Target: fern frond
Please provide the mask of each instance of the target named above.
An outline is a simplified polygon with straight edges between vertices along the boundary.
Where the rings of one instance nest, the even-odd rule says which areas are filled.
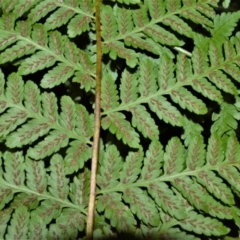
[[[73,140],[70,144],[67,150],[67,154],[64,160],[66,165],[67,172],[71,173],[83,167],[85,162],[91,157],[91,152],[87,143],[92,136],[93,117],[87,113],[84,107],[80,105],[76,105],[69,97],[65,96],[61,99],[61,114],[58,113],[57,99],[53,93],[43,93],[41,96],[39,89],[33,82],[29,81],[24,85],[22,78],[17,73],[13,73],[8,78],[5,94],[3,89],[1,97],[2,112],[0,123],[1,133],[2,137],[8,134],[6,138],[6,143],[8,147],[13,148],[29,144],[34,144],[28,150],[28,156],[35,159],[42,159],[52,154],[62,148],[67,146],[71,137]],[[4,77],[2,73],[1,78],[1,85],[4,86]],[[46,137],[42,140],[39,139],[44,136]]]
[[[4,49],[15,42],[16,44],[0,54],[5,58],[2,63],[19,59],[28,53],[32,55],[18,62],[20,65],[18,71],[19,75],[27,75],[31,73],[34,73],[47,67],[53,67],[43,78],[41,84],[43,88],[52,88],[55,86],[67,81],[70,77],[74,76],[75,71],[81,72],[82,75],[86,74],[92,77],[93,65],[88,54],[77,48],[74,43],[71,43],[69,39],[63,36],[58,32],[47,32],[48,29],[44,26],[40,24],[35,24],[33,28],[30,21],[17,21],[16,23],[15,32],[12,31],[12,27],[8,25],[4,26],[6,20],[3,16],[0,22],[0,26],[2,24],[0,41],[1,43],[1,49]],[[66,50],[63,52],[63,44],[65,44]],[[57,66],[53,65],[57,62],[59,62]],[[77,59],[80,57],[81,62]],[[3,30],[6,27],[8,29]]]
[[[85,215],[84,207],[88,203],[78,198],[77,201],[81,201],[81,210],[76,210],[80,206],[72,197],[73,203],[68,200],[69,195],[73,197],[73,193],[78,192],[79,182],[85,186],[83,174],[76,178],[69,193],[69,181],[64,172],[64,168],[62,164],[62,157],[59,155],[54,155],[50,162],[50,175],[47,174],[44,167],[44,162],[37,162],[30,159],[31,158],[24,159],[22,152],[6,152],[3,157],[4,168],[3,173],[0,177],[1,187],[0,186],[1,198],[1,208],[5,206],[5,210],[1,212],[0,216],[1,228],[1,237],[5,234],[10,238],[14,238],[18,236],[18,234],[24,234],[24,239],[37,233],[41,236],[47,236],[46,224],[50,223],[52,219],[56,219],[56,223],[59,228],[68,217],[72,219],[66,227],[76,234],[77,230],[82,231],[85,225],[84,221]],[[13,210],[13,214],[11,220],[5,214],[9,213]],[[87,197],[88,191],[84,197]],[[12,200],[13,194],[14,192],[14,199]],[[18,218],[24,218],[20,221]]]
[[[187,231],[191,231],[199,234],[220,236],[228,233],[229,229],[223,225],[220,219],[233,219],[236,214],[236,210],[232,207],[235,203],[233,192],[228,186],[229,183],[235,191],[239,191],[239,184],[237,181],[238,170],[233,166],[239,168],[239,144],[233,136],[220,139],[217,134],[213,134],[209,140],[207,151],[205,151],[202,136],[196,136],[189,144],[187,154],[184,147],[178,138],[173,138],[169,141],[164,154],[161,149],[161,145],[156,142],[152,142],[144,158],[141,152],[130,152],[126,158],[125,162],[120,164],[121,160],[115,147],[111,146],[111,158],[108,157],[108,163],[101,162],[101,167],[99,171],[100,188],[99,195],[106,200],[117,191],[122,192],[124,202],[129,203],[131,212],[147,224],[155,226],[149,219],[156,219],[148,217],[154,212],[152,205],[145,204],[142,210],[143,198],[145,203],[153,199],[157,206],[170,216],[173,220],[172,225],[168,225],[168,228],[178,224]],[[225,156],[222,146],[223,142],[227,142],[228,149]],[[110,179],[113,174],[114,169],[120,170],[120,175],[115,174],[113,180]],[[193,211],[195,209],[200,210],[205,215],[200,215]],[[106,208],[105,213],[105,217],[110,218]],[[97,211],[102,212],[104,207],[99,207]],[[142,171],[137,170],[144,163]],[[134,201],[134,206],[140,206],[137,208],[131,207]],[[114,155],[116,155],[118,160],[114,161]],[[109,176],[107,170],[112,169]],[[103,204],[103,200],[101,200],[100,206]],[[136,209],[142,209],[141,213]],[[144,221],[142,214],[145,214]],[[105,190],[106,186],[110,187]],[[147,188],[147,192],[143,189]]]
[[[117,0],[102,2],[100,15],[102,55],[101,104],[101,126],[104,131],[100,141],[99,162],[97,177],[94,239],[121,237],[131,233],[131,238],[191,240],[203,238],[225,238],[240,229],[240,213],[237,201],[240,195],[239,171],[240,167],[240,150],[238,128],[240,117],[239,79],[240,73],[240,34],[237,27],[240,17],[239,12],[220,13],[220,0]],[[99,94],[95,89],[96,50],[96,11],[92,0],[37,0],[33,1],[13,0],[0,0],[0,221],[0,239],[76,239],[84,236],[89,195],[91,178],[88,161],[92,155],[92,140],[94,133],[94,95]]]

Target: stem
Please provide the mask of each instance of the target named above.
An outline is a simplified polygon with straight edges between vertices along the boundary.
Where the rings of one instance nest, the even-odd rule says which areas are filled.
[[[96,49],[97,53],[96,72],[96,77],[95,100],[95,124],[94,128],[93,149],[91,167],[90,195],[89,198],[88,211],[86,231],[86,239],[88,240],[92,240],[93,236],[94,216],[95,208],[96,186],[96,181],[97,169],[99,149],[100,128],[101,108],[100,102],[101,98],[101,77],[102,65],[101,67],[102,61],[101,37],[100,26],[100,8],[101,0],[95,0],[95,15],[96,21],[95,19],[96,33]]]

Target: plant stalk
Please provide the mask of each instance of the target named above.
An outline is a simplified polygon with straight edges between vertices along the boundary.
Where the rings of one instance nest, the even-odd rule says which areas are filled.
[[[86,240],[93,240],[94,215],[95,209],[96,187],[96,180],[97,170],[99,151],[100,128],[101,120],[101,83],[102,61],[102,54],[101,41],[100,18],[100,10],[101,0],[95,0],[95,13],[96,21],[95,19],[96,33],[96,51],[97,55],[96,68],[96,77],[95,100],[95,122],[94,129],[93,148],[91,166],[90,196],[89,197],[88,211],[86,231]]]

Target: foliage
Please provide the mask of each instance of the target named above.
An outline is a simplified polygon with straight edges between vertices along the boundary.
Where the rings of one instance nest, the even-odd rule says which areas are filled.
[[[101,99],[102,115],[96,203],[94,239],[111,238],[127,233],[138,239],[219,239],[236,237],[240,226],[240,211],[238,202],[240,194],[240,151],[238,121],[240,117],[239,79],[240,73],[240,35],[238,24],[240,17],[240,11],[221,12],[218,7],[221,3],[217,0],[119,0],[103,2],[101,6],[101,29],[103,53],[103,66]],[[94,109],[96,49],[94,2],[90,0],[23,0],[0,0],[1,13],[0,22],[0,135],[1,139],[0,178],[0,239],[73,239],[84,238],[89,193],[90,173],[89,163],[92,155],[92,140],[94,132]],[[224,1],[224,6],[229,7],[229,1]]]

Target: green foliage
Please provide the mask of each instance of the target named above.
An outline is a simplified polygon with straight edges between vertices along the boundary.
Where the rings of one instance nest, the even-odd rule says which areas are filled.
[[[236,236],[240,228],[239,198],[240,194],[240,147],[239,140],[240,100],[239,96],[240,70],[240,34],[239,29],[240,11],[220,13],[218,0],[118,0],[103,2],[101,6],[101,30],[103,54],[103,63],[101,102],[102,113],[94,234],[94,239],[111,238],[127,233],[140,239],[229,239]],[[90,179],[90,161],[92,154],[92,140],[94,133],[94,109],[96,53],[95,20],[95,9],[93,0],[37,0],[33,1],[13,0],[0,0],[0,180],[0,239],[76,239],[84,237],[88,204]],[[231,1],[222,1],[223,6],[227,9]]]

